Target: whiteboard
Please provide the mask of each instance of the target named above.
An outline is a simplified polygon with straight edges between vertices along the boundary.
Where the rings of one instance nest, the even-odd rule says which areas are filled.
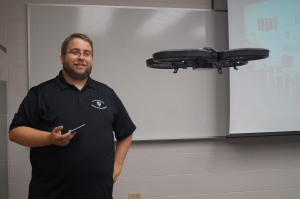
[[[28,4],[28,46],[29,88],[56,76],[62,67],[60,61],[60,48],[63,41],[66,37],[75,32],[87,34],[94,41],[94,57],[93,68],[91,77],[113,88],[121,99],[137,127],[133,140],[158,140],[208,138],[228,135],[229,111],[229,74],[227,70],[221,75],[214,70],[198,70],[186,69],[180,70],[174,75],[172,70],[154,69],[146,67],[146,59],[151,58],[153,53],[164,50],[177,49],[192,49],[206,47],[211,47],[221,51],[228,49],[228,27],[227,12],[220,12],[208,10],[132,7],[70,5]]]

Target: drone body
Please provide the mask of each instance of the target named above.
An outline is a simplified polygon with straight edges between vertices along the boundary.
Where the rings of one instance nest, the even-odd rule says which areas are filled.
[[[176,73],[180,67],[184,69],[190,67],[194,69],[200,68],[211,69],[217,69],[219,74],[222,74],[222,68],[232,67],[237,70],[237,66],[245,65],[249,61],[267,58],[269,55],[269,50],[261,48],[247,48],[233,49],[219,52],[211,48],[206,47],[202,49],[173,50],[155,52],[153,55],[153,58],[146,60],[147,66],[151,68],[164,69],[174,69],[174,73]]]

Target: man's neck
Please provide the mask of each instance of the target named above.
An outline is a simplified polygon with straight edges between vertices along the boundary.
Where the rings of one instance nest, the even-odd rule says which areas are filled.
[[[73,85],[79,90],[81,90],[85,85],[88,79],[89,78],[86,78],[82,80],[80,80],[74,79],[67,74],[63,69],[62,72],[62,73],[65,79],[69,84]]]

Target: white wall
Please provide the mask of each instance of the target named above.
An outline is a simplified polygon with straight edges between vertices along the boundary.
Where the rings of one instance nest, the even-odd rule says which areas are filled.
[[[152,141],[134,142],[128,154],[121,176],[115,185],[114,192],[114,199],[126,199],[129,192],[142,192],[142,199],[254,199],[298,199],[300,194],[300,140],[300,136],[290,136],[288,137],[274,137],[252,138],[195,140],[167,141]],[[0,51],[0,80],[6,80],[8,89],[7,100],[8,124],[10,122],[19,105],[27,92],[27,37],[26,14],[26,3],[59,3],[63,1],[37,0],[0,0],[0,42],[6,46],[8,50],[7,55]],[[31,169],[29,161],[29,148],[23,147],[8,141],[9,177],[9,199],[26,199],[27,195]],[[130,6],[154,6],[200,8],[209,9],[211,5],[210,0],[129,0],[125,1],[117,0],[79,0],[71,1],[66,0],[62,3],[69,3]],[[226,9],[226,0],[215,0],[215,8]]]

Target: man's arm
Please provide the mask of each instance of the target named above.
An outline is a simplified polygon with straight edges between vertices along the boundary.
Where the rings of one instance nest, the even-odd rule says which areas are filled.
[[[121,140],[117,141],[116,148],[115,157],[114,170],[113,174],[113,178],[114,184],[117,180],[117,179],[121,172],[125,158],[131,144],[132,138],[133,135],[131,133],[131,135]]]
[[[61,135],[61,131],[63,128],[63,126],[59,126],[54,128],[51,132],[43,131],[28,127],[24,126],[20,126],[11,130],[9,133],[9,139],[12,141],[24,146],[33,147],[39,147],[51,145],[64,146],[68,145],[70,141],[73,137],[75,133],[70,134],[72,133],[69,132],[65,134]]]

